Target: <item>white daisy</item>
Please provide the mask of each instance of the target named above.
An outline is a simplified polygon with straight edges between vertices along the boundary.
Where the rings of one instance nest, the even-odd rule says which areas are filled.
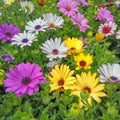
[[[62,17],[60,16],[55,15],[57,14],[47,13],[45,14],[43,14],[43,18],[47,21],[47,24],[51,30],[52,29],[61,28],[64,23],[64,21]]]
[[[19,33],[15,35],[12,39],[13,40],[12,44],[14,45],[15,44],[21,47],[28,46],[32,46],[30,45],[34,42],[32,41],[36,41],[36,35],[34,33],[30,33],[25,31],[23,33]]]
[[[61,42],[61,38],[55,38],[54,40],[52,39],[45,41],[45,43],[43,43],[41,49],[43,50],[41,51],[47,54],[47,59],[48,57],[51,62],[54,58],[61,58],[66,57],[66,53],[68,49],[67,45],[66,47],[64,43],[65,42]]]
[[[34,19],[36,20],[32,21],[27,22],[27,26],[26,24],[25,29],[29,32],[35,32],[37,35],[39,31],[46,31],[46,27],[47,29],[48,27],[45,20],[40,18],[37,18],[39,19]]]
[[[100,74],[100,81],[103,82],[107,82],[116,83],[120,82],[120,64],[112,64],[108,63],[107,65],[105,64],[102,65],[98,70],[98,71]]]
[[[118,0],[116,2],[115,0],[115,4],[118,6],[116,7],[120,7],[120,1]]]
[[[27,13],[31,14],[33,12],[34,8],[34,4],[30,1],[21,1],[20,3],[22,10],[23,10]]]
[[[102,24],[99,26],[98,32],[101,33],[105,34],[105,36],[115,35],[114,34],[115,30],[117,29],[117,25],[113,22],[110,21],[110,22]]]
[[[119,29],[116,33],[116,39],[120,39],[120,31]]]
[[[16,0],[3,0],[4,4],[12,5],[10,4],[12,3]]]

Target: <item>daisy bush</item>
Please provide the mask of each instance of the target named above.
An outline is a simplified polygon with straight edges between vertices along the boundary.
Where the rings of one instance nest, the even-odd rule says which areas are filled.
[[[1,0],[0,5],[0,120],[119,120],[120,118],[120,60],[120,12],[119,14],[120,6],[120,1],[118,0],[75,0]]]

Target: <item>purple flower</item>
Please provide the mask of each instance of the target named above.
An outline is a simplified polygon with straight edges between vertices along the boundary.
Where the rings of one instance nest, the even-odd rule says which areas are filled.
[[[113,22],[114,21],[114,17],[115,16],[111,15],[111,12],[105,8],[100,7],[98,10],[98,14],[96,18],[97,19],[103,22],[108,22],[112,21]]]
[[[88,20],[84,17],[85,16],[79,13],[76,14],[73,14],[75,15],[71,17],[71,21],[72,21],[74,25],[77,25],[81,32],[85,32],[86,30],[87,29],[91,27],[88,25]]]
[[[84,48],[88,48],[92,45],[87,45],[86,43],[88,39],[89,38],[84,38],[80,37],[79,40],[80,40],[84,43],[83,48],[86,49]]]
[[[12,69],[10,69],[10,72],[5,75],[8,77],[5,81],[4,79],[4,86],[7,87],[6,90],[6,92],[16,92],[14,93],[18,96],[16,97],[19,97],[26,93],[31,96],[31,94],[32,96],[34,92],[38,92],[39,90],[38,84],[41,84],[46,82],[45,78],[44,80],[43,72],[41,72],[41,67],[33,63],[34,64],[32,64],[28,62],[29,63],[22,63],[16,66],[16,68]]]
[[[16,33],[17,35],[20,31],[18,27],[12,24],[8,24],[6,23],[4,24],[0,24],[0,40],[3,40],[5,42],[9,41],[12,42],[12,40],[11,40]]]
[[[9,63],[13,63],[14,59],[14,57],[10,54],[3,54],[0,58],[2,58],[5,62]]]
[[[80,3],[84,6],[88,6],[89,5],[87,1],[86,3],[86,0],[78,0],[76,1]]]
[[[57,2],[57,7],[59,7],[59,11],[66,15],[70,17],[71,16],[72,16],[77,12],[78,12],[79,7],[78,6],[77,2],[73,0],[59,0],[58,4]]]

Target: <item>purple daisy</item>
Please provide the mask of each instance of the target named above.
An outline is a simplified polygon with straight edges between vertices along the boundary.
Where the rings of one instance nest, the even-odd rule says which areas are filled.
[[[14,57],[10,54],[3,54],[0,58],[2,58],[5,62],[9,63],[13,63],[14,59]]]
[[[85,32],[86,30],[87,29],[91,27],[88,25],[88,20],[84,17],[85,16],[79,13],[76,14],[73,14],[75,15],[71,17],[71,21],[72,21],[74,25],[77,25],[81,32]]]
[[[86,0],[78,0],[76,1],[80,3],[84,6],[88,6],[89,5],[87,1],[86,3]]]
[[[59,7],[60,12],[61,12],[66,15],[70,17],[71,16],[73,16],[77,11],[78,13],[79,6],[78,8],[78,3],[76,1],[72,0],[59,0],[58,4],[57,2],[57,7]]]
[[[26,93],[30,96],[33,95],[34,92],[38,92],[39,90],[38,84],[41,84],[46,82],[46,80],[44,78],[43,72],[41,71],[41,67],[36,64],[33,63],[32,65],[29,61],[28,63],[22,63],[16,66],[16,68],[12,69],[10,69],[10,72],[5,75],[8,77],[5,81],[4,79],[4,86],[7,87],[6,90],[6,92],[16,92],[14,93],[18,96],[16,97],[19,97]]]
[[[0,40],[3,40],[5,42],[9,41],[12,42],[12,40],[11,40],[16,33],[17,35],[20,31],[18,27],[12,24],[8,24],[6,23],[4,24],[0,24]]]

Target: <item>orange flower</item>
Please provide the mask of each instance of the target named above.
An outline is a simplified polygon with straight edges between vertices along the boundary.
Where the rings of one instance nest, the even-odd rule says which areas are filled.
[[[44,6],[45,2],[44,0],[38,0],[38,5],[43,6]]]

